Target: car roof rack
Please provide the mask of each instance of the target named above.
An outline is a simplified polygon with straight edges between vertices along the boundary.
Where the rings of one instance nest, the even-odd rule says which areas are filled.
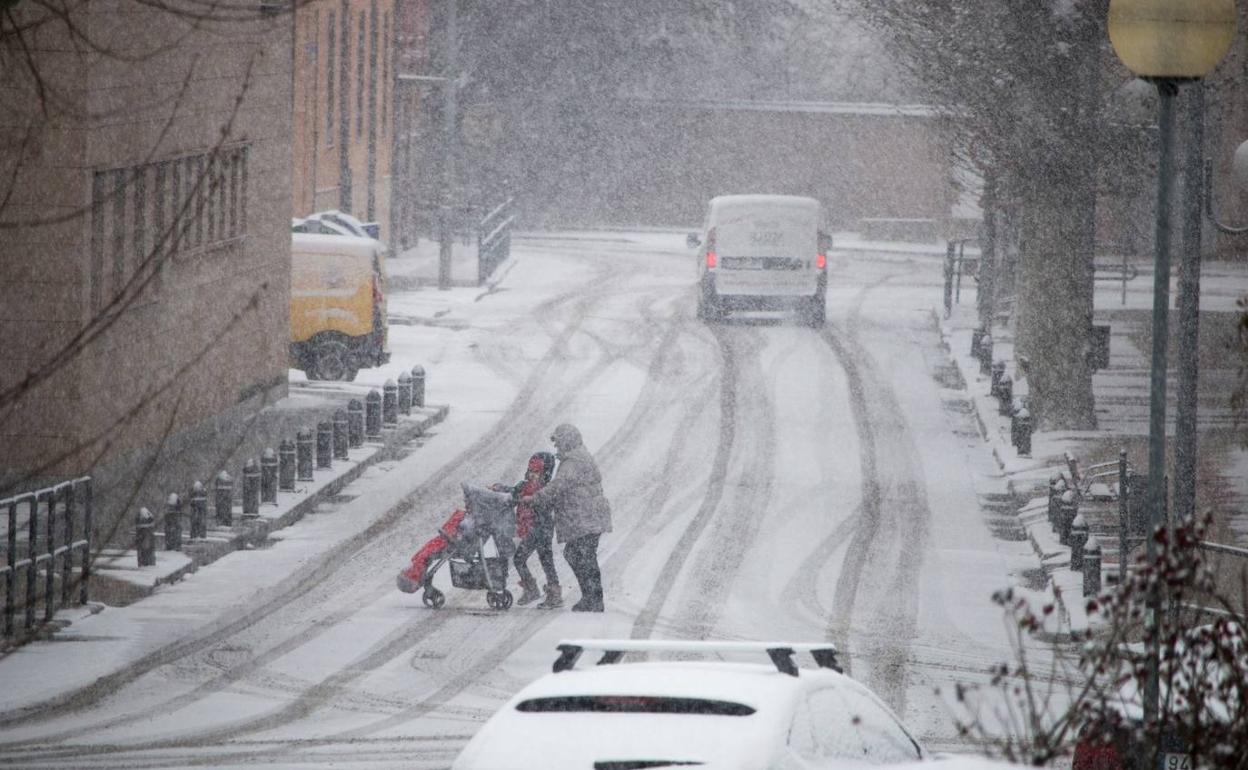
[[[806,643],[733,641],[640,640],[636,639],[573,639],[560,641],[557,646],[560,653],[553,666],[554,673],[572,670],[585,650],[596,650],[604,653],[596,665],[607,665],[619,663],[625,653],[675,652],[708,654],[761,652],[768,656],[779,672],[793,676],[799,676],[799,670],[792,657],[799,652],[808,652],[819,667],[844,673],[837,659],[837,648],[830,642]]]

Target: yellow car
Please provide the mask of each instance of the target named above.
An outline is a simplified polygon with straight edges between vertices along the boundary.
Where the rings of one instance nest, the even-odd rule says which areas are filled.
[[[311,380],[353,380],[359,368],[388,363],[384,265],[379,242],[373,239],[341,235],[292,233],[291,348],[292,366],[304,371]]]

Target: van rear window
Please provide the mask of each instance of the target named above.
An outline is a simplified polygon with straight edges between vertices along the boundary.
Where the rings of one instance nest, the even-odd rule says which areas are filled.
[[[516,708],[519,712],[556,712],[636,713],[689,714],[727,716],[747,716],[755,713],[755,709],[747,705],[725,701],[680,697],[596,695],[592,696],[565,696],[538,698],[521,701]]]

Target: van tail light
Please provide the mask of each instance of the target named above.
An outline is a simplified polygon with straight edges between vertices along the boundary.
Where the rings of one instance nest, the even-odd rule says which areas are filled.
[[[709,269],[715,269],[717,266],[717,254],[715,250],[716,233],[713,227],[707,231],[706,248],[706,267]]]
[[[384,298],[380,283],[379,276],[374,273],[372,280],[372,298],[374,305],[380,306],[382,303]]]
[[[825,254],[820,253],[816,255],[815,264],[818,269],[826,269],[827,259]]]
[[[706,256],[706,267],[709,269],[715,269],[717,266],[717,254],[713,251],[707,251]]]

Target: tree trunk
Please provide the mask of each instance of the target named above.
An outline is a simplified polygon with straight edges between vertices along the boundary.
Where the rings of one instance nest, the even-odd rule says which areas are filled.
[[[1038,430],[1091,430],[1096,425],[1089,358],[1093,307],[1093,264],[1095,189],[1092,171],[1072,156],[1049,158],[1044,174],[1032,176],[1043,183],[1029,185],[1024,193],[1021,272],[1017,303],[1017,355],[1028,358],[1029,408]]]

